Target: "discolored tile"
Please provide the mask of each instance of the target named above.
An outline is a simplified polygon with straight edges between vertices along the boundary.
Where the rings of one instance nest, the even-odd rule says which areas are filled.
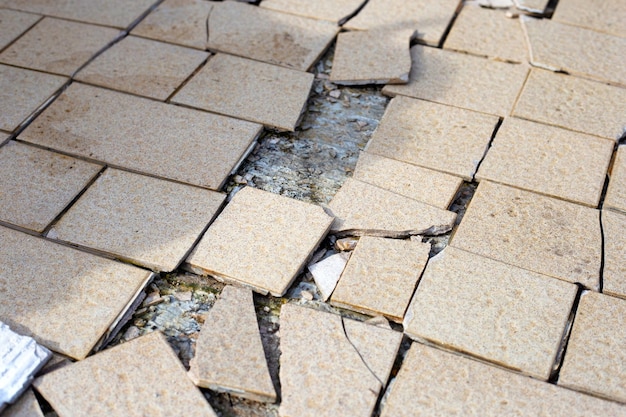
[[[626,213],[626,146],[622,145],[618,147],[610,174],[610,179],[604,202],[604,207],[614,209]]]
[[[626,229],[626,213],[617,213],[605,209],[602,213],[602,218],[604,245],[603,293],[619,297],[626,298],[626,264],[623,260],[626,259],[626,239],[624,232]]]
[[[0,22],[2,25],[2,30],[0,33],[0,50],[4,49],[8,45],[31,27],[42,18],[42,16],[34,14],[20,12],[20,11],[5,9],[0,9]]]
[[[325,20],[340,24],[346,18],[352,15],[364,2],[364,0],[318,0],[314,3],[307,0],[263,0],[260,4],[261,7],[277,11],[316,19]]]
[[[610,2],[603,0],[560,0],[558,3],[552,19],[556,21],[607,33],[618,36],[624,36],[623,23],[626,19],[626,0],[614,0]]]

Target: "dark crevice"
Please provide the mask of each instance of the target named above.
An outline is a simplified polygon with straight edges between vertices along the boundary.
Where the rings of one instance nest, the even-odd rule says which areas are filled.
[[[393,381],[396,377],[401,367],[412,344],[411,339],[404,334],[392,368],[387,386],[385,390],[382,389],[371,417],[379,417],[381,414],[385,404],[386,399],[390,393],[393,385]]]
[[[83,69],[90,64],[102,54],[116,44],[129,35],[129,31],[123,30],[110,42],[99,50],[93,55],[84,63],[77,68],[70,76],[73,80],[75,76]]]
[[[167,97],[165,101],[166,103],[170,103],[173,97],[177,94],[188,84],[190,80],[194,77],[202,70],[209,60],[214,55],[209,55],[181,84],[177,86],[173,92]]]
[[[437,48],[443,48],[443,46],[461,10],[463,6],[463,1],[461,0],[458,4],[456,9],[454,13],[438,43]]]
[[[129,33],[144,19],[165,1],[166,0],[157,0],[151,7],[144,12],[129,25],[125,30],[128,34]]]
[[[342,26],[355,16],[366,6],[369,1],[370,0],[364,0],[358,8],[356,9],[350,14],[344,17],[337,22],[338,26]]]
[[[210,30],[209,26],[210,22],[210,17],[214,9],[214,6],[211,6],[207,15],[205,23],[206,37],[205,49],[209,50],[208,49],[209,46]]]
[[[544,17],[551,19],[556,8],[558,4],[559,0],[549,0],[544,11]]]
[[[495,126],[487,146],[483,155],[477,165],[475,170],[474,177],[478,171],[486,156],[489,150],[492,146],[494,140],[503,122],[503,118],[499,118],[499,119]]]
[[[603,225],[603,211],[599,209],[599,221],[601,240],[601,254],[600,265],[599,276],[598,291],[602,293],[603,291],[604,272],[605,268],[605,237]]]
[[[578,307],[581,297],[585,290],[581,284],[576,284],[578,289],[562,336],[560,346],[554,361],[548,381],[550,383],[556,384],[558,380],[560,372],[567,349],[568,344]]]

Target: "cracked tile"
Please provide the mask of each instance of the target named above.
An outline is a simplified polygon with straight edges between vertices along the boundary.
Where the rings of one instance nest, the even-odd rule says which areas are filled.
[[[618,36],[624,37],[623,24],[626,19],[626,0],[615,0],[608,2],[604,0],[559,0],[555,11],[553,15],[552,20],[572,25],[591,29],[607,33]]]
[[[350,256],[350,252],[341,252],[330,256],[321,261],[307,267],[313,278],[324,302],[328,299],[335,289],[338,282]]]
[[[0,51],[8,45],[40,20],[42,16],[34,14],[20,12],[20,11],[5,9],[0,9],[0,21],[2,24],[2,30],[0,33]]]
[[[28,389],[13,405],[11,405],[2,412],[2,417],[45,417],[34,394],[32,389]]]
[[[391,371],[402,337],[401,333],[352,320],[344,319],[340,316],[290,304],[284,304],[281,310],[281,356],[280,377],[282,388],[281,416],[312,416],[327,415],[351,417],[371,415],[380,391],[385,385]]]
[[[610,179],[604,202],[603,207],[615,209],[626,213],[626,146],[622,145],[617,148],[616,154],[610,174]]]
[[[506,118],[500,128],[475,177],[479,180],[485,179],[560,198],[593,207],[597,207],[602,192],[608,167],[613,153],[614,141],[515,118]]]
[[[339,24],[347,17],[352,15],[364,2],[364,0],[318,0],[313,3],[307,0],[263,0],[260,4],[261,7],[281,12],[317,19],[330,21]]]
[[[603,293],[619,297],[626,298],[626,264],[623,259],[626,259],[626,238],[623,233],[626,229],[626,213],[616,213],[609,210],[603,210],[602,215],[602,219],[604,242],[604,258],[603,281]]]
[[[515,6],[520,10],[534,14],[543,15],[546,10],[550,0],[514,0]]]

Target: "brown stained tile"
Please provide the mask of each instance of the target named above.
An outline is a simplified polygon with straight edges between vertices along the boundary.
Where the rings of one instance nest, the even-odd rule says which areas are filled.
[[[367,152],[404,162],[452,174],[467,180],[472,180],[479,163],[487,150],[490,139],[498,121],[497,117],[401,96],[396,96],[389,104],[381,121],[366,148]]]
[[[45,417],[34,394],[32,389],[28,389],[15,403],[4,410],[1,415],[4,417]]]
[[[67,80],[67,78],[33,71],[6,66],[0,64],[0,128],[9,131],[13,131],[25,119],[55,93]]]
[[[29,31],[0,54],[0,62],[63,75],[72,75],[80,66],[84,64],[101,49],[115,39],[120,32],[116,29],[108,28],[47,17],[39,22]]]
[[[191,368],[189,374],[191,378],[198,386],[247,398],[256,401],[275,402],[276,394],[269,372],[261,340],[253,302],[252,291],[227,285],[223,290],[219,299],[211,309],[205,322],[202,326],[196,345],[196,353],[190,364]]]
[[[626,238],[624,232],[626,229],[626,213],[616,213],[606,209],[602,213],[602,219],[604,244],[603,293],[619,297],[626,298],[626,261]]]
[[[616,84],[626,87],[626,68],[623,64],[622,56],[626,48],[626,38],[606,34],[564,24],[546,19],[538,19],[522,16],[521,20],[524,31],[529,43],[530,58],[533,65],[553,71],[564,71],[571,74],[578,75]]]
[[[76,359],[84,359],[103,335],[112,330],[118,316],[136,296],[153,274],[148,271],[102,258],[0,226],[0,258],[4,260],[0,265],[0,320],[6,323],[15,331],[32,337],[48,348]]]
[[[308,70],[319,58],[333,40],[339,28],[333,23],[296,16],[233,1],[224,1],[216,4],[211,11],[208,23],[209,32],[208,43],[209,49],[227,53],[303,71]]]
[[[216,192],[119,170],[107,169],[47,234],[51,237],[95,249],[155,270],[169,272],[177,267],[211,221],[222,204],[226,196]]]
[[[352,30],[365,30],[382,29],[386,30],[399,29],[410,29],[417,32],[417,38],[426,44],[438,45],[448,26],[459,4],[458,0],[415,0],[408,2],[401,0],[370,0],[362,10],[345,24],[344,28]]]
[[[339,316],[286,303],[281,309],[281,356],[280,377],[282,388],[282,399],[280,407],[280,415],[285,417],[292,416],[306,417],[323,415],[351,417],[370,416],[376,403],[379,392],[388,379],[402,337],[401,333],[367,324],[344,319]]]
[[[343,19],[353,14],[364,2],[364,0],[318,0],[313,3],[307,0],[263,0],[260,4],[261,7],[277,11],[316,19],[325,20],[340,24]]]
[[[0,33],[0,51],[35,24],[42,17],[39,15],[31,14],[13,10],[5,9],[0,9],[0,22],[2,25],[2,29]]]
[[[10,142],[0,148],[0,220],[35,231],[40,232],[70,203],[102,168],[102,166],[90,163],[66,156],[14,142]]]
[[[157,331],[100,353],[87,359],[47,374],[35,381],[35,388],[52,406],[60,417],[98,416],[107,417],[145,416],[216,416],[202,394],[187,377],[184,368],[163,336]]]
[[[131,93],[163,100],[167,99],[200,65],[209,55],[208,53],[136,37],[128,36],[98,57],[85,68],[79,72],[75,78],[81,81]]]
[[[477,180],[489,180],[556,197],[593,207],[597,206],[602,192],[608,167],[612,156],[614,142],[606,139],[569,131],[559,128],[514,118],[507,118],[500,127],[492,144],[476,175]]]
[[[586,287],[597,290],[599,285],[599,275],[601,259],[601,238],[599,218],[599,212],[595,209],[482,180],[458,229],[453,236],[450,245],[454,247],[516,266],[573,283],[580,283]]]
[[[446,210],[454,198],[463,181],[461,178],[391,159],[379,156],[369,152],[361,152],[354,173],[353,178],[393,192]]]
[[[455,222],[456,214],[412,199],[354,179],[348,178],[329,204],[329,209],[336,218],[331,229],[332,232],[353,236],[368,235],[386,237],[402,237],[410,235],[427,234],[440,234],[450,230]]]
[[[611,171],[609,184],[604,202],[604,207],[618,210],[626,213],[626,146],[623,145],[618,147]]]
[[[249,187],[238,192],[207,231],[201,241],[187,260],[188,266],[193,270],[214,275],[219,279],[248,286],[258,292],[281,296],[285,293],[310,256],[325,236],[332,222],[332,218],[325,214],[322,208],[317,206]]]
[[[532,69],[512,114],[514,116],[566,128],[572,130],[604,137],[615,140],[621,137],[626,128],[624,117],[626,113],[626,89],[608,85],[567,75],[554,73],[539,69]]]
[[[560,0],[553,15],[552,20],[611,34],[624,37],[623,25],[626,20],[626,0],[615,0],[608,2],[605,0]]]
[[[219,189],[248,152],[262,129],[260,125],[144,99],[99,88],[74,83],[42,114],[20,135],[20,139],[75,155],[146,173],[213,189]]]
[[[381,417],[411,417],[421,415],[435,415],[443,417],[462,416],[474,417],[519,416],[587,416],[591,417],[616,416],[626,416],[626,407],[613,402],[606,401],[497,368],[453,354],[419,344],[413,343],[405,359],[383,407]]]
[[[501,365],[544,380],[549,378],[577,290],[575,285],[453,248],[449,247],[429,261],[407,312],[404,327],[406,333],[413,338],[429,340],[436,343]]]
[[[559,377],[558,384],[570,388],[590,393],[616,401],[626,403],[626,373],[624,369],[626,362],[626,352],[623,348],[626,344],[626,300],[592,292],[583,293],[578,307],[563,364]]]
[[[175,95],[172,101],[222,114],[263,124],[271,128],[282,130],[294,131],[305,107],[314,78],[312,74],[224,54],[217,54]]]
[[[515,5],[518,9],[523,11],[528,12],[535,14],[544,14],[548,5],[549,0],[514,0]]]
[[[331,297],[331,304],[372,315],[382,315],[393,321],[401,322],[412,296],[422,271],[428,260],[430,245],[425,243],[406,240],[388,239],[364,236],[359,241]]]

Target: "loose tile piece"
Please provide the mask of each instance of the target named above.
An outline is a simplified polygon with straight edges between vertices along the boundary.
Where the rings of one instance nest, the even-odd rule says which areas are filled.
[[[479,180],[485,179],[561,198],[594,207],[598,204],[613,151],[614,142],[609,140],[550,126],[514,118],[506,118],[499,129],[493,142],[475,177]]]
[[[41,17],[40,15],[25,13],[13,10],[4,9],[0,9],[0,22],[2,25],[2,29],[0,33],[0,51],[8,45],[37,22]]]
[[[333,232],[354,236],[367,235],[387,237],[402,237],[410,235],[427,234],[435,235],[447,232],[451,229],[456,218],[456,214],[354,179],[348,178],[330,202],[329,207],[336,218],[331,229]]]
[[[412,64],[409,83],[405,85],[387,85],[382,92],[390,96],[403,95],[482,112],[502,116],[508,115],[526,78],[528,69],[525,65],[505,63],[446,50],[415,45],[411,48]]]
[[[76,79],[89,83],[162,100],[167,99],[208,56],[208,53],[144,39],[132,36],[128,36],[120,42],[116,44],[106,51],[77,74]]]
[[[430,249],[429,244],[407,240],[388,239],[364,236],[359,241],[351,257],[331,298],[331,304],[372,315],[382,315],[393,321],[401,322],[403,318],[423,269],[427,262]]]
[[[391,100],[380,123],[366,147],[367,152],[404,162],[452,174],[471,181],[480,161],[486,152],[493,132],[498,122],[497,117],[402,96],[398,96]]]
[[[35,381],[35,388],[51,405],[58,414],[63,417],[85,416],[102,417],[143,416],[172,416],[176,415],[197,416],[216,416],[202,394],[187,377],[186,371],[162,334],[155,332],[99,353],[89,358],[42,376]]]
[[[222,114],[263,124],[271,128],[294,131],[306,104],[314,78],[312,74],[224,54],[217,54],[175,95],[172,101]]]
[[[208,230],[187,261],[192,269],[213,275],[220,279],[246,285],[261,293],[269,292],[273,295],[282,296],[287,290],[312,253],[326,235],[333,220],[320,207],[252,188],[246,187],[237,193]]]
[[[606,416],[626,416],[626,407],[618,404],[579,393],[491,366],[453,354],[419,344],[413,343],[391,388],[390,393],[383,407],[381,417],[411,417],[419,415],[492,417],[507,416],[575,416],[601,417]]]
[[[174,270],[192,247],[205,228],[212,220],[225,198],[223,194],[203,189],[119,170],[107,169],[58,222],[48,231],[48,236],[108,253],[120,258],[155,270],[167,272]]]
[[[602,213],[602,219],[604,243],[603,293],[619,297],[626,298],[626,264],[623,259],[626,259],[626,238],[624,232],[626,229],[626,213],[616,213],[606,209]]]
[[[275,402],[276,394],[269,372],[261,340],[251,290],[227,286],[223,290],[219,299],[211,309],[201,329],[196,345],[195,357],[191,361],[189,375],[198,386],[224,392],[258,401]]]
[[[626,19],[626,0],[615,0],[608,2],[605,0],[560,0],[553,15],[552,20],[561,22],[576,26],[584,27],[618,36],[624,36],[623,24]]]
[[[289,304],[282,306],[280,319],[281,323],[281,355],[280,377],[282,389],[282,399],[280,407],[280,415],[286,417],[297,416],[301,417],[325,415],[351,417],[370,416],[374,408],[380,391],[387,382],[402,337],[402,333],[346,319],[339,316]]]
[[[580,283],[588,288],[598,290],[601,258],[601,238],[599,212],[595,209],[486,181],[481,181],[463,219],[450,242],[451,246],[546,275],[574,283]]]
[[[392,159],[379,156],[369,152],[361,152],[358,159],[353,178],[431,205],[444,209],[450,205],[462,183],[462,178],[419,167]]]
[[[83,359],[104,335],[112,331],[120,315],[153,275],[148,271],[102,258],[0,226],[0,259],[4,259],[0,266],[0,320],[8,324],[16,332],[33,337],[39,343],[55,351],[77,359]]]
[[[558,381],[559,385],[587,392],[619,402],[626,402],[626,352],[624,348],[626,344],[626,300],[588,291],[582,295],[575,317],[571,335]]]
[[[518,9],[523,11],[541,15],[545,13],[549,2],[549,0],[514,0],[515,5]]]
[[[614,160],[606,195],[604,202],[604,207],[618,210],[626,213],[626,146],[619,146]]]
[[[45,417],[34,394],[32,389],[28,389],[20,398],[16,403],[6,408],[2,414],[3,417]]]
[[[518,101],[512,115],[585,133],[596,135],[616,140],[621,137],[626,130],[626,122],[623,117],[626,112],[626,89],[608,85],[567,75],[554,73],[539,69],[532,69]]]
[[[45,228],[82,190],[102,168],[101,166],[66,156],[14,142],[10,142],[0,148],[0,220],[42,233]]]
[[[346,265],[350,255],[346,252],[343,252],[332,255],[321,261],[308,266],[309,271],[313,277],[316,284],[322,296],[323,301],[325,301],[330,297],[336,286]]]
[[[85,85],[74,83],[20,135],[20,139],[71,154],[146,173],[213,189],[220,189],[226,179],[248,153],[262,129],[260,125],[198,111],[165,104]]]
[[[46,17],[4,51],[0,55],[1,62],[33,69],[65,75],[71,75],[101,49],[116,38],[120,32],[116,29],[108,28]]]
[[[364,2],[364,0],[318,0],[313,3],[307,0],[263,0],[260,4],[261,7],[274,10],[281,12],[317,19],[331,21],[331,22],[341,24],[344,19],[352,15]]]
[[[404,330],[413,338],[428,340],[449,348],[467,353],[541,379],[548,380],[577,291],[575,285],[453,248],[448,247],[429,261],[406,315]]]

